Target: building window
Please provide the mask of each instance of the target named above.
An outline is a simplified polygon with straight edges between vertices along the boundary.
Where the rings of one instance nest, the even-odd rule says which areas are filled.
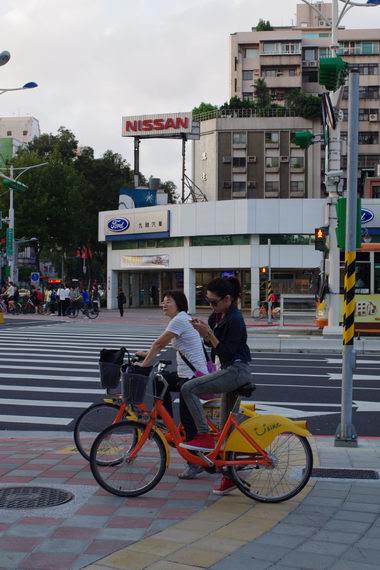
[[[28,135],[28,131],[26,130],[24,130],[22,134],[24,135],[22,136],[27,136]]]
[[[302,76],[303,81],[306,83],[318,83],[319,79],[317,70],[304,70]]]
[[[258,55],[258,49],[256,48],[245,48],[245,52],[244,54],[245,58],[249,59],[253,59],[257,57]]]
[[[379,99],[379,86],[360,86],[359,89],[359,95],[360,99],[364,99],[377,100]],[[346,86],[345,89],[344,98],[347,99],[348,97],[348,89]]]
[[[270,69],[272,68],[268,68],[266,69],[262,69],[262,74],[261,72],[262,77],[276,77],[277,75],[277,70],[276,68]]]
[[[372,144],[379,144],[379,133],[377,132],[359,132],[359,144],[365,144],[369,145]]]
[[[237,78],[235,78],[234,81],[234,88],[236,94],[237,92]]]
[[[7,131],[7,136],[12,136],[12,131]]]
[[[304,192],[304,181],[291,181],[290,184],[290,192],[293,193],[299,193]]]
[[[359,71],[360,75],[378,75],[379,73],[379,68],[378,64],[372,64],[362,63],[360,64],[359,65]],[[355,67],[357,67],[357,64],[355,64]]]
[[[271,239],[271,245],[311,245],[314,241],[314,235],[308,234],[274,234],[270,234],[266,235],[260,235],[259,240],[260,245],[267,245],[269,239]]]
[[[248,81],[253,80],[253,70],[243,70],[242,73],[242,78],[244,81]]]
[[[233,167],[236,168],[245,168],[246,166],[246,157],[233,157]]]
[[[372,198],[380,199],[380,185],[373,185],[372,188]],[[379,291],[380,289],[380,281],[379,283]],[[379,264],[379,268],[380,270],[380,266]]]
[[[266,157],[265,162],[265,167],[268,168],[278,168],[279,166],[279,157]]]
[[[253,93],[251,92],[243,92],[243,101],[253,101]]]
[[[306,61],[316,61],[317,57],[315,48],[305,48],[303,52],[303,60]]]
[[[180,237],[175,238],[149,239],[130,240],[112,241],[112,250],[144,249],[147,248],[158,248],[179,247],[183,247],[184,243],[184,238]]]
[[[243,131],[244,132],[234,132],[233,135],[233,144],[246,144],[247,142],[247,133]]]
[[[290,165],[291,169],[300,169],[300,170],[304,169],[304,157],[300,156],[293,156],[291,157],[290,158]]]
[[[274,192],[278,193],[279,191],[279,181],[266,181],[265,184],[265,192],[267,193]]]
[[[212,246],[235,245],[249,245],[250,241],[250,235],[229,235],[227,236],[198,236],[190,238],[190,246]]]
[[[319,47],[319,56],[320,58],[331,57],[331,52],[330,48],[325,47],[321,47],[320,49]]]
[[[366,168],[370,168],[375,169],[377,164],[380,164],[380,156],[376,155],[359,155],[358,160],[358,168],[361,169]]]
[[[279,132],[267,131],[265,134],[265,143],[268,144],[278,144],[279,142]]]
[[[236,192],[241,193],[246,192],[246,182],[244,181],[233,181],[232,186],[232,192],[234,193]]]
[[[295,77],[296,75],[296,68],[289,68],[289,76],[291,77]]]

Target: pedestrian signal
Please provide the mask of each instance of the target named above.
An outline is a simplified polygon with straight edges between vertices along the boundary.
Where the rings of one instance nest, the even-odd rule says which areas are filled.
[[[326,249],[326,231],[324,227],[318,227],[320,228],[315,228],[315,249],[321,251],[325,251]]]

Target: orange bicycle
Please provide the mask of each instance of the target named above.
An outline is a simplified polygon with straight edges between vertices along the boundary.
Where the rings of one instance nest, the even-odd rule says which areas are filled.
[[[210,453],[192,452],[180,447],[184,437],[163,405],[162,400],[168,386],[163,373],[169,361],[162,360],[158,363],[156,376],[164,385],[162,392],[154,397],[154,404],[145,421],[126,420],[110,426],[97,436],[91,449],[90,462],[92,472],[97,482],[107,491],[118,496],[132,497],[142,495],[156,486],[163,476],[170,461],[169,439],[186,462],[203,467],[208,472],[222,472],[231,478],[242,493],[257,501],[274,503],[290,499],[301,491],[307,483],[312,472],[313,458],[311,448],[307,439],[310,435],[305,421],[294,421],[278,415],[259,415],[248,406],[242,405],[241,412],[248,418],[241,422],[237,419],[242,397],[250,397],[256,387],[249,383],[237,390],[235,404],[223,429],[214,433],[216,447]],[[125,375],[124,395],[127,402],[134,407],[143,401],[147,382],[141,377]],[[165,427],[167,434],[162,431],[161,426]]]

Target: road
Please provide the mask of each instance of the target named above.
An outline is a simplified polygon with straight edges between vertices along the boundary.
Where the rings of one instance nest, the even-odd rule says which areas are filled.
[[[100,321],[44,324],[10,326],[0,330],[0,424],[3,430],[71,430],[75,419],[85,407],[102,398],[103,391],[99,386],[97,362],[100,348],[118,348],[123,345],[132,352],[147,348],[163,329],[161,324],[105,324]],[[252,379],[258,387],[253,397],[260,412],[278,413],[295,418],[307,417],[311,432],[322,435],[334,434],[339,421],[341,384],[341,360],[337,354],[309,354],[252,352]],[[380,356],[359,356],[354,378],[354,408],[353,421],[359,436],[380,436]],[[163,351],[166,357],[173,357],[172,351]]]

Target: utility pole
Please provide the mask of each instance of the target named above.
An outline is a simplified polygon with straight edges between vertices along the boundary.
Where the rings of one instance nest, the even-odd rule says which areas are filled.
[[[11,185],[9,188],[9,214],[8,235],[9,245],[8,249],[9,257],[9,277],[12,282],[16,282],[15,267],[16,267],[15,258],[16,253],[15,249],[14,234],[15,227],[14,226],[14,191]],[[12,164],[10,167],[10,179],[14,179],[14,168]]]
[[[268,319],[268,324],[272,324],[272,294],[273,290],[272,289],[272,281],[271,258],[271,239],[268,239],[267,243],[268,245],[268,283],[267,287]]]
[[[341,417],[341,421],[336,432],[335,446],[357,446],[357,436],[352,421],[352,406],[353,374],[355,366],[354,337],[355,310],[356,256],[357,196],[358,141],[359,91],[359,68],[355,67],[350,69],[349,80],[348,138],[348,177],[346,223],[345,250],[344,304],[343,335],[342,368]]]

